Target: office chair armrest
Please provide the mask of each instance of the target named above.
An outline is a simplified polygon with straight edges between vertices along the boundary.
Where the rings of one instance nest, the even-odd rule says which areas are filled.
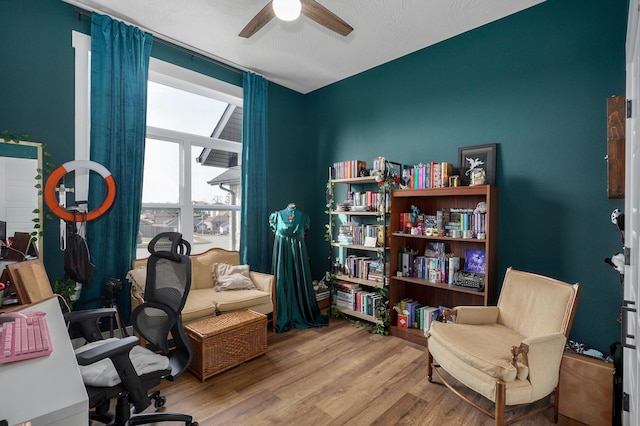
[[[124,353],[129,360],[129,351],[140,342],[136,336],[132,336],[121,339],[114,339],[94,348],[82,352],[76,353],[76,357],[78,364],[84,366],[89,365],[106,358],[113,358]]]
[[[76,359],[79,365],[86,366],[107,358],[111,360],[124,388],[128,392],[137,413],[140,413],[150,405],[150,400],[135,369],[130,357],[130,351],[139,344],[139,339],[135,336],[130,336],[125,338],[110,340],[99,346],[76,354]]]
[[[81,325],[83,337],[89,342],[93,342],[102,339],[102,335],[99,324],[99,320],[103,317],[115,317],[117,310],[114,308],[101,308],[97,309],[94,309],[68,312],[63,315],[66,322],[75,323]]]

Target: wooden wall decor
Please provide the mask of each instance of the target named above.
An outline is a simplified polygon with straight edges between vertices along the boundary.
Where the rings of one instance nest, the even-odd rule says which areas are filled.
[[[625,133],[626,111],[626,100],[625,96],[618,95],[607,98],[607,189],[609,198],[624,198],[625,188]]]

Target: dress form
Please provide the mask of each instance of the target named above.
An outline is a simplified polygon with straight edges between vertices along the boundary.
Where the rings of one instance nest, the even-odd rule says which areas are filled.
[[[276,332],[284,332],[294,328],[307,328],[324,326],[328,324],[328,316],[322,314],[318,308],[313,287],[306,246],[304,236],[309,228],[309,217],[297,209],[294,203],[290,203],[285,209],[272,213],[269,218],[270,226],[275,235],[272,265],[272,272],[276,277]]]

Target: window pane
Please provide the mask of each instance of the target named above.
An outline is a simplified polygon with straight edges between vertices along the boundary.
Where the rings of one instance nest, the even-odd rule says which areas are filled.
[[[209,137],[211,136],[215,127],[219,121],[228,104],[214,99],[150,81],[149,80],[148,87],[147,125]]]
[[[192,253],[201,253],[211,248],[216,247],[223,248],[229,250],[239,250],[239,210],[208,210],[200,209],[194,209],[194,227]]]
[[[145,258],[149,256],[147,248],[148,244],[153,237],[163,232],[180,232],[180,217],[178,209],[163,208],[157,209],[143,208],[140,215],[140,221],[137,245],[137,254],[136,258]]]
[[[179,203],[180,174],[180,145],[175,143],[146,138],[143,188],[142,203]]]
[[[235,204],[240,194],[236,193],[236,189],[239,185],[240,174],[234,171],[238,169],[231,169],[228,167],[220,167],[224,164],[235,164],[237,161],[237,154],[219,150],[205,148],[196,146],[192,146],[191,159],[191,179],[192,191],[191,198],[194,204],[222,204],[226,205]],[[219,183],[224,182],[223,186],[226,190],[220,188]],[[231,177],[232,181],[226,180]],[[237,179],[234,177],[237,173]]]

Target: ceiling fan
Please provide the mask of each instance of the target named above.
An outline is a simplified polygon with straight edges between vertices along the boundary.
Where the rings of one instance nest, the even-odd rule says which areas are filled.
[[[319,24],[345,37],[354,30],[351,26],[332,12],[314,0],[291,0],[295,3],[301,3],[301,8],[298,12],[313,20]],[[280,0],[271,0],[267,5],[254,16],[238,35],[241,37],[248,38],[252,36],[257,32],[272,19],[276,16],[273,3],[278,3]],[[293,19],[297,17],[297,13]]]

